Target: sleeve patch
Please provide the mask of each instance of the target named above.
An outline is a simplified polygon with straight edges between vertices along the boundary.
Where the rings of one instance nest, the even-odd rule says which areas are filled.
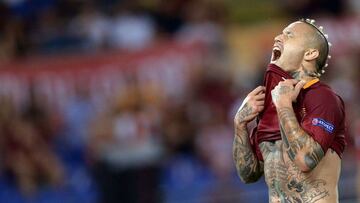
[[[313,126],[317,126],[321,127],[325,130],[330,133],[333,133],[334,129],[334,125],[329,122],[325,121],[324,119],[318,118],[313,118],[312,120],[312,124]]]

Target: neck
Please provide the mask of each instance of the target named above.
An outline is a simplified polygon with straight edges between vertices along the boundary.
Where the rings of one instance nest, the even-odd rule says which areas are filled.
[[[298,80],[302,80],[306,82],[307,82],[316,78],[316,73],[314,71],[310,71],[306,68],[305,67],[303,64],[300,64],[300,68],[298,70],[291,72],[290,73],[290,74],[293,78]]]

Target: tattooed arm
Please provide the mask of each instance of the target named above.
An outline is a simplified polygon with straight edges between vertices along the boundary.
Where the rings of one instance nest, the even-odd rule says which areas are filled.
[[[320,145],[309,135],[300,127],[299,123],[296,118],[294,111],[292,107],[292,103],[296,98],[304,84],[304,82],[297,82],[297,80],[288,80],[281,82],[276,86],[272,92],[272,100],[276,107],[279,120],[282,139],[285,146],[290,159],[298,166],[300,170],[304,172],[308,172],[315,168],[324,156],[324,153]]]
[[[233,145],[233,158],[236,166],[237,172],[241,180],[245,183],[251,183],[256,181],[262,176],[263,172],[263,164],[257,160],[256,156],[252,150],[249,138],[247,127],[247,123],[251,121],[263,110],[264,106],[264,100],[265,96],[264,92],[265,88],[260,86],[250,92],[243,102],[236,115],[234,121],[235,133]]]
[[[277,108],[280,125],[282,139],[285,145],[289,157],[303,172],[307,172],[315,168],[320,161],[324,157],[324,153],[320,145],[309,135],[301,128],[295,116],[293,109],[288,107]]]

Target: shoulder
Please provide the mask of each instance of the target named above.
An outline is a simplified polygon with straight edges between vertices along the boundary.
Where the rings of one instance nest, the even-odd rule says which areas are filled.
[[[331,87],[321,82],[317,82],[319,83],[310,88],[305,90],[304,97],[304,101],[308,101],[311,100],[311,102],[326,104],[327,103],[336,103],[340,102],[341,103],[342,101],[341,97],[336,94],[331,88]]]
[[[326,108],[329,110],[333,110],[337,109],[341,111],[343,111],[344,105],[344,103],[340,96],[339,96],[327,85],[321,82],[317,82],[319,83],[313,86],[305,90],[304,89],[303,99],[304,105],[310,108],[315,108],[319,107]]]

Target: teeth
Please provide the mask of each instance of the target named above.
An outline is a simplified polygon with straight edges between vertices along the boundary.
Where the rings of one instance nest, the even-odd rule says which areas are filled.
[[[281,51],[279,47],[273,47],[273,50],[276,51]]]
[[[275,61],[279,59],[281,55],[281,50],[278,46],[274,46],[273,49],[273,56],[271,60],[274,62]]]

